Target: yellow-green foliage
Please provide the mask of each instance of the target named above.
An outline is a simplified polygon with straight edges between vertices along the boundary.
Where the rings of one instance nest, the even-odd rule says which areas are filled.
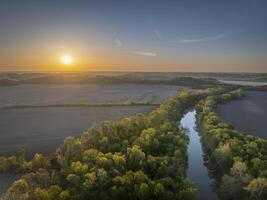
[[[206,147],[207,152],[219,168],[222,173],[222,179],[218,181],[220,182],[221,199],[243,199],[248,198],[250,193],[252,200],[257,195],[258,199],[263,199],[267,198],[267,190],[265,182],[267,175],[267,140],[262,139],[248,135],[249,134],[240,133],[231,126],[219,118],[219,117],[215,112],[215,108],[218,103],[224,103],[229,100],[242,97],[243,95],[242,90],[237,90],[217,96],[209,97],[199,103],[197,110],[198,122],[201,128],[203,141]],[[258,184],[261,191],[255,189],[257,184]]]

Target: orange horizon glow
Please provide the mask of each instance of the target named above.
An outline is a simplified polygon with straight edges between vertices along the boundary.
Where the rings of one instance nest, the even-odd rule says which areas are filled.
[[[149,72],[153,71],[166,72],[267,72],[267,49],[266,45],[267,37],[266,21],[265,2],[259,2],[252,6],[248,3],[244,3],[240,0],[236,2],[223,2],[219,4],[215,2],[208,2],[194,3],[186,1],[158,2],[152,4],[144,1],[136,2],[127,1],[123,3],[118,3],[115,7],[113,2],[83,1],[56,2],[51,0],[43,1],[30,0],[27,4],[17,2],[9,3],[2,3],[0,7],[0,21],[2,25],[0,40],[1,44],[0,51],[0,71],[132,71]],[[242,11],[247,10],[250,15],[243,13],[234,13],[238,10]],[[62,60],[63,55],[69,56]],[[65,12],[59,12],[62,8]]]
[[[45,51],[32,55],[17,56],[16,59],[14,56],[6,57],[6,59],[1,60],[0,67],[0,71],[33,71],[40,72],[44,71],[49,72],[65,72],[63,71],[72,72],[108,72],[145,72],[232,72],[267,73],[267,67],[259,62],[256,62],[248,56],[246,58],[240,57],[239,60],[246,60],[247,64],[246,65],[236,62],[232,64],[232,58],[226,59],[226,60],[222,57],[215,56],[214,58],[204,59],[196,55],[188,57],[189,56],[181,56],[179,57],[162,55],[152,56],[128,55],[127,54],[119,55],[116,51],[112,54],[105,54],[101,55],[95,52],[76,52],[72,51],[68,53],[64,51],[58,52]],[[70,59],[71,63],[64,64],[62,60],[62,56],[67,56],[67,60]]]
[[[4,69],[0,69],[0,72],[53,72],[149,72],[178,72],[184,73],[182,72],[203,73],[255,73],[267,73],[267,71],[265,70],[256,71],[254,70],[248,70],[244,71],[236,70],[231,70],[231,67],[228,67],[228,70],[211,70],[207,69],[197,70],[186,70],[190,67],[181,67],[180,69],[177,67],[172,67],[168,70],[159,69],[153,70],[154,68],[151,67],[146,70],[143,70],[144,67],[142,67],[138,66],[138,67],[134,66],[126,69],[122,66],[117,68],[118,69],[114,69],[111,67],[96,66],[94,67],[84,67],[72,65],[64,66],[66,65],[60,65],[62,66],[50,67],[43,68],[27,67],[11,69],[7,69],[10,67],[8,67]]]
[[[86,72],[128,72],[126,71],[133,72],[232,72],[267,73],[267,67],[259,63],[250,63],[249,60],[245,66],[240,63],[236,63],[233,65],[227,61],[223,62],[223,59],[217,57],[209,60],[204,60],[197,57],[192,58],[188,57],[184,57],[180,59],[174,57],[160,56],[153,57],[137,56],[100,55],[93,55],[87,56],[84,54],[67,54],[50,53],[48,54],[19,57],[16,59],[13,58],[3,59],[0,65],[0,71],[34,71],[38,72],[42,71],[53,72],[61,71]],[[67,62],[63,63],[63,56],[67,56]]]

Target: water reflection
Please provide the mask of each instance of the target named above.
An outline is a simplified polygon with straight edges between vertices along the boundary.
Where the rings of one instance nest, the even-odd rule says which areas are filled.
[[[188,129],[190,141],[188,147],[188,169],[187,174],[190,181],[198,190],[198,191],[197,195],[198,199],[203,200],[210,199],[208,200],[218,199],[217,195],[213,192],[212,185],[212,181],[209,177],[207,168],[204,166],[204,162],[202,146],[201,147],[200,137],[198,133],[195,129],[196,125],[196,120],[195,116],[196,114],[196,110],[188,112],[182,119],[181,122],[181,126],[184,128]]]

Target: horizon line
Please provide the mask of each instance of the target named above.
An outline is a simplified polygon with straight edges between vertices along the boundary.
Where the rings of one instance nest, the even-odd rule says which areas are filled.
[[[118,70],[111,71],[107,70],[101,70],[97,71],[89,70],[0,70],[0,73],[7,72],[15,73],[16,72],[26,72],[45,73],[56,73],[60,72],[69,73],[79,73],[81,72],[86,73],[84,72],[91,73],[267,73],[267,71],[182,71],[184,70],[178,71],[173,70],[167,71],[153,71],[129,70],[128,71]]]

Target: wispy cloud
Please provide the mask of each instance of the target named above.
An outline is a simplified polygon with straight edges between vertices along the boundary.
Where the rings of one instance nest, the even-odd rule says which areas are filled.
[[[201,38],[193,39],[182,39],[178,40],[170,41],[170,43],[195,43],[204,42],[215,41],[223,39],[228,37],[233,31],[230,31],[222,33],[212,36],[209,36]]]
[[[120,39],[116,38],[114,41],[117,47],[121,47],[122,45],[122,43]]]
[[[134,51],[130,52],[130,54],[142,56],[155,57],[157,56],[157,53],[153,52],[149,52],[139,51]]]

